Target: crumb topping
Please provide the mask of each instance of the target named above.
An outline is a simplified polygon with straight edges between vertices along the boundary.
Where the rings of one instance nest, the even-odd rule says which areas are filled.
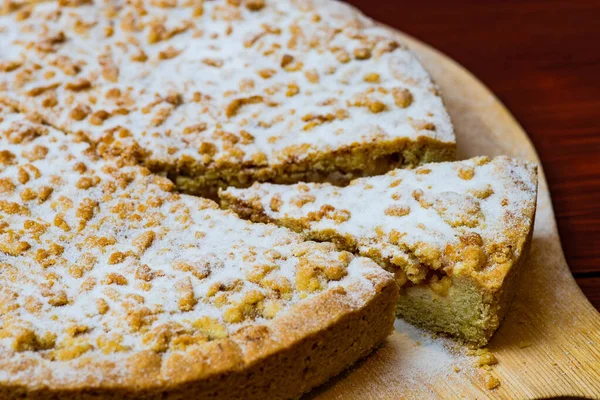
[[[258,183],[247,189],[230,188],[220,193],[223,203],[243,214],[250,209],[270,220],[304,233],[308,237],[320,240],[331,240],[346,248],[379,261],[385,266],[399,269],[398,283],[418,284],[426,281],[435,293],[446,296],[452,284],[450,277],[457,274],[467,274],[482,277],[484,282],[493,285],[519,256],[533,223],[537,189],[536,165],[504,157],[494,158],[478,157],[468,160],[449,163],[428,164],[413,170],[395,170],[385,175],[358,179],[342,188],[327,184],[299,184],[290,186]]]
[[[252,224],[218,208],[213,201],[177,194],[169,180],[149,173],[146,168],[123,165],[121,161],[100,159],[87,142],[27,119],[0,106],[0,297],[0,355],[3,360],[32,358],[41,362],[65,362],[86,357],[97,360],[114,360],[134,354],[159,354],[194,351],[211,342],[228,338],[249,327],[259,327],[267,332],[272,321],[299,303],[330,290],[343,290],[353,307],[361,307],[362,296],[374,290],[367,276],[381,276],[380,268],[369,260],[338,251],[331,244],[306,242],[299,235],[274,225]],[[2,367],[0,371],[0,380],[9,381],[31,372],[28,368],[10,373]],[[85,381],[88,375],[68,378]]]
[[[429,138],[442,143],[455,143],[452,126],[435,87],[417,59],[388,32],[339,2],[319,0],[305,1],[293,0],[195,1],[181,0],[147,1],[99,0],[95,1],[47,1],[16,8],[0,18],[0,98],[44,118],[49,124],[69,132],[85,132],[102,152],[131,154],[178,169],[191,165],[198,170],[238,165],[261,167],[295,163],[317,154],[332,152],[359,143],[383,142]]]

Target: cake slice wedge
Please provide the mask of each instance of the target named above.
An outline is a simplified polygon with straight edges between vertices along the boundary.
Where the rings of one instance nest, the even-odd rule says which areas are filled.
[[[179,0],[159,1],[101,0],[97,1],[43,1],[20,8],[0,17],[0,99],[24,112],[41,116],[45,122],[68,133],[84,133],[103,154],[127,154],[155,172],[168,176],[186,193],[216,197],[217,189],[229,186],[246,187],[255,181],[294,183],[301,181],[330,181],[343,184],[356,177],[383,173],[397,167],[413,167],[426,162],[455,160],[455,138],[452,125],[437,88],[415,56],[388,31],[378,26],[347,5],[334,0],[196,1]]]
[[[392,276],[369,259],[338,251],[332,244],[308,242],[288,229],[245,221],[209,200],[177,194],[169,179],[153,175],[143,167],[123,165],[122,160],[103,160],[87,142],[32,121],[0,106],[0,399],[110,399],[254,398],[285,399],[297,397],[365,356],[392,331],[398,289]]]
[[[476,345],[485,345],[499,325],[508,308],[515,291],[517,278],[523,267],[533,230],[537,190],[537,172],[534,164],[504,157],[493,158],[479,157],[468,160],[449,163],[428,164],[413,170],[394,170],[385,175],[358,179],[345,188],[326,184],[311,184],[301,183],[294,185],[255,184],[247,189],[230,188],[220,193],[222,206],[233,210],[243,217],[254,221],[273,222],[292,229],[313,240],[333,242],[341,249],[369,257],[394,274],[402,290],[397,312],[402,318],[435,331],[449,334]]]

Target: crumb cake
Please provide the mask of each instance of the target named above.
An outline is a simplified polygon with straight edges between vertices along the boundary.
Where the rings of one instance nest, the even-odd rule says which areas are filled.
[[[292,229],[313,240],[333,242],[341,249],[369,257],[394,274],[402,290],[396,313],[409,321],[436,331],[451,334],[476,345],[485,345],[505,315],[516,285],[514,281],[522,267],[532,233],[536,204],[537,174],[536,165],[504,157],[493,158],[479,157],[464,161],[423,165],[414,170],[394,170],[385,175],[354,180],[349,186],[342,188],[327,184],[298,184],[294,185],[256,184],[247,189],[231,188],[220,193],[222,205],[253,221],[272,222]]]
[[[437,89],[415,56],[391,34],[348,6],[333,0],[157,0],[149,1],[102,0],[46,1],[31,5],[14,2],[0,18],[0,100],[69,133],[84,133],[103,154],[124,154],[133,157],[154,172],[170,177],[183,192],[214,197],[219,187],[246,187],[255,181],[294,183],[301,181],[347,183],[351,178],[383,173],[398,167],[412,167],[427,162],[455,160],[455,138],[452,126]]]
[[[176,193],[172,182],[143,168],[100,158],[82,136],[66,135],[0,106],[0,398],[86,399],[153,398],[287,398],[301,395],[367,354],[392,331],[397,290],[393,276],[368,259],[337,250],[333,244],[303,241],[301,235],[273,225],[251,223],[218,208],[215,202]]]

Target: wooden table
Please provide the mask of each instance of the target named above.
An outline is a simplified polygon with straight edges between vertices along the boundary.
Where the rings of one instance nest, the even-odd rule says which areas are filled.
[[[427,0],[415,2],[392,0],[347,0],[372,18],[410,34],[452,57],[480,78],[508,107],[527,131],[538,151],[548,178],[560,234],[567,261],[579,285],[596,308],[600,309],[600,28],[600,0],[537,0],[533,1]]]

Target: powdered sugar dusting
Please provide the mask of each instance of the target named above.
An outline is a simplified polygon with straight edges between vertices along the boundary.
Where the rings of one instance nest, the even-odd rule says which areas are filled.
[[[536,200],[537,180],[535,165],[504,157],[494,158],[480,157],[458,162],[427,164],[414,170],[394,170],[385,175],[357,179],[346,187],[337,187],[330,184],[299,183],[295,185],[255,184],[247,189],[230,188],[220,193],[223,200],[242,213],[249,209],[283,225],[304,232],[307,237],[336,241],[357,249],[359,253],[399,267],[412,283],[421,283],[427,276],[427,269],[440,270],[447,274],[470,274],[484,278],[503,275],[512,260],[518,259],[524,243],[532,227]]]
[[[397,372],[405,379],[415,379],[415,383],[421,382],[423,377],[432,378],[439,378],[445,375],[454,373],[454,367],[463,368],[469,364],[468,360],[464,354],[462,354],[456,342],[440,337],[433,337],[431,333],[426,332],[400,319],[396,319],[395,326],[396,331],[402,336],[406,336],[411,343],[413,343],[413,348],[404,350],[402,356],[403,368]]]
[[[0,311],[0,382],[20,382],[40,368],[50,374],[50,383],[98,381],[105,378],[91,366],[81,373],[76,366],[80,359],[109,362],[112,373],[125,373],[129,355],[147,352],[162,355],[210,344],[214,340],[224,339],[249,326],[268,326],[295,305],[336,287],[343,287],[349,309],[359,309],[376,290],[369,275],[390,281],[391,277],[370,260],[335,250],[332,244],[307,242],[299,235],[274,225],[252,224],[220,209],[211,201],[175,193],[169,180],[150,174],[145,168],[123,165],[121,160],[100,160],[88,143],[26,119],[0,105]],[[11,368],[24,360],[35,360],[29,369],[16,373]]]
[[[42,115],[53,125],[70,132],[82,131],[111,151],[131,151],[148,158],[150,164],[167,163],[173,168],[185,169],[192,163],[199,169],[230,163],[250,165],[258,168],[305,160],[312,155],[331,152],[358,143],[388,143],[396,139],[414,140],[428,138],[441,143],[454,143],[453,129],[436,88],[416,58],[387,32],[341,3],[334,1],[269,0],[260,10],[236,6],[226,0],[201,2],[169,1],[169,7],[160,7],[161,2],[131,2],[119,0],[101,0],[64,8],[54,1],[38,3],[27,18],[21,19],[14,13],[0,17],[0,84],[6,89],[0,96],[26,110]]]

